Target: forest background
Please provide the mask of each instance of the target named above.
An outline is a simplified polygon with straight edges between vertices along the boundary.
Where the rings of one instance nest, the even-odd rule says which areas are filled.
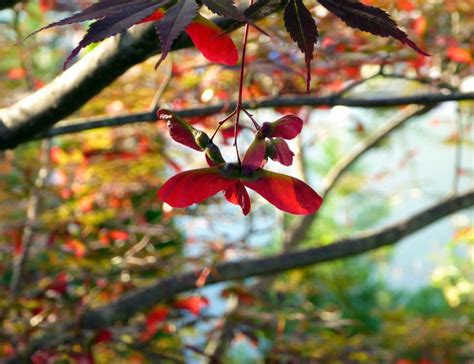
[[[250,27],[244,91],[246,106],[259,121],[272,121],[290,112],[304,119],[303,133],[289,144],[296,155],[290,171],[269,161],[269,169],[285,172],[306,181],[326,199],[318,213],[302,217],[286,215],[252,193],[253,208],[247,217],[219,195],[187,209],[170,208],[156,198],[157,189],[174,173],[204,166],[203,161],[171,140],[164,122],[155,120],[158,107],[172,110],[199,128],[211,131],[236,101],[239,67],[213,64],[195,50],[186,35],[179,38],[170,54],[155,72],[159,42],[151,24],[137,25],[124,35],[88,47],[64,73],[62,63],[84,34],[85,24],[49,29],[23,42],[26,35],[87,5],[84,1],[0,1],[0,120],[14,120],[0,127],[0,358],[6,362],[149,363],[219,362],[398,363],[468,363],[474,359],[474,230],[472,226],[473,184],[474,44],[474,4],[468,0],[374,0],[366,3],[385,8],[414,41],[432,56],[426,57],[397,42],[349,28],[314,0],[305,2],[316,19],[320,33],[311,68],[311,93],[306,93],[304,58],[286,32],[279,8],[257,22],[271,37]],[[225,154],[232,150],[232,127],[218,135]],[[251,143],[248,119],[239,135],[243,144]],[[231,23],[201,9],[202,13],[225,27]],[[242,43],[242,28],[229,33],[237,45]]]

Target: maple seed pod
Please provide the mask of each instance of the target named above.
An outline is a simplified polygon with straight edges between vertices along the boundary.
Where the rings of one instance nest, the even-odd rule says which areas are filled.
[[[204,151],[209,144],[210,140],[206,133],[195,128],[179,116],[168,110],[160,109],[157,114],[157,119],[166,121],[172,139],[177,142],[198,151]]]
[[[210,166],[219,165],[225,163],[225,161],[218,147],[211,141],[209,141],[207,146],[205,149],[206,158]]]
[[[290,150],[288,145],[283,138],[273,138],[269,141],[267,141],[266,146],[265,157],[270,158],[274,161],[281,163],[283,165],[288,166],[292,165],[293,161],[294,153]]]
[[[205,149],[209,146],[210,142],[210,139],[207,134],[199,130],[195,129],[194,131],[193,129],[194,138],[197,145],[203,149]]]

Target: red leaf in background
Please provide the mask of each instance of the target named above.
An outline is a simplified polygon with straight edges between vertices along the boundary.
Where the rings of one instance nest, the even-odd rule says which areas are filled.
[[[235,136],[235,126],[231,126],[229,127],[220,129],[221,134],[224,140],[224,144],[229,145],[229,141],[233,141],[233,140]],[[243,129],[245,129],[243,127],[239,125],[237,128],[237,134],[238,136]]]
[[[57,4],[57,0],[40,0],[39,3],[40,11],[43,12],[43,13],[48,11],[49,10],[54,9]]]
[[[44,350],[39,350],[34,353],[31,357],[30,359],[33,364],[50,364],[56,362],[56,359],[58,359],[59,353],[53,350],[49,350],[43,349]]]
[[[77,364],[95,364],[94,356],[93,355],[91,351],[87,351],[89,352],[73,353],[72,354],[71,352],[70,357],[75,360],[73,361]]]
[[[415,10],[415,7],[412,1],[410,0],[397,0],[397,8],[398,8],[405,11],[411,11]]]
[[[158,197],[163,201],[174,207],[185,207],[201,202],[217,193],[230,187],[235,183],[235,180],[229,179],[222,176],[219,167],[211,167],[187,171],[177,174],[166,182],[158,191]]]
[[[251,206],[250,198],[245,188],[241,182],[237,181],[234,185],[228,188],[225,192],[225,196],[227,200],[233,204],[241,206],[243,214],[246,216],[250,212]]]
[[[209,61],[232,66],[237,64],[239,58],[237,48],[229,35],[225,34],[223,30],[215,24],[198,14],[198,17],[186,28],[186,32],[190,37],[195,45]]]
[[[191,296],[181,299],[177,300],[174,305],[175,308],[186,310],[192,313],[193,315],[198,316],[203,308],[209,305],[209,302],[207,298],[199,296]]]
[[[23,250],[22,243],[23,230],[11,230],[7,232],[7,235],[11,240],[13,247],[13,252],[15,256],[21,254]]]
[[[50,149],[50,157],[52,162],[57,164],[63,162],[66,156],[66,154],[60,147],[56,146],[52,146]]]
[[[80,241],[76,239],[68,239],[64,244],[64,246],[68,252],[72,253],[76,257],[80,258],[84,257],[87,251],[87,250],[84,244]]]
[[[64,294],[67,292],[68,284],[69,281],[67,273],[63,272],[62,272],[57,275],[57,276],[53,282],[46,287],[46,290],[51,290],[55,292],[60,294]]]
[[[112,334],[111,330],[107,329],[101,329],[101,330],[97,332],[96,336],[94,337],[93,342],[94,344],[105,343],[110,342],[112,339]]]
[[[165,307],[160,307],[153,310],[147,315],[146,322],[147,328],[150,328],[155,326],[165,321],[169,314],[169,309]]]
[[[128,232],[127,231],[119,230],[111,230],[109,233],[110,238],[114,240],[125,240],[125,241],[129,240],[130,237]]]
[[[280,137],[289,140],[294,138],[301,133],[303,125],[303,120],[295,115],[286,115],[281,118],[273,122],[266,122],[262,124],[261,131],[264,136],[269,138],[276,137]]]
[[[142,335],[142,340],[147,341],[151,339],[157,332],[161,323],[163,323],[167,318],[169,314],[169,309],[165,307],[158,307],[149,313],[146,318],[146,328]]]
[[[270,141],[270,145],[271,153],[268,155],[271,159],[282,164],[286,166],[291,166],[293,161],[294,153],[290,149],[286,141],[282,138],[275,138]]]
[[[26,72],[24,68],[22,67],[14,67],[16,68],[11,68],[8,72],[8,78],[11,80],[21,80],[25,78],[26,74]]]
[[[468,64],[474,61],[470,53],[467,49],[459,47],[451,47],[447,49],[447,53],[446,53],[448,58],[455,62],[462,63],[466,63]]]
[[[242,181],[245,186],[254,190],[272,204],[283,211],[295,214],[310,214],[316,212],[322,204],[322,198],[310,187],[304,182],[289,176],[273,172],[263,170],[259,170],[254,178]]]
[[[421,36],[425,35],[425,34],[427,30],[427,21],[425,17],[421,15],[415,19],[413,26],[414,30],[417,35],[421,37]]]

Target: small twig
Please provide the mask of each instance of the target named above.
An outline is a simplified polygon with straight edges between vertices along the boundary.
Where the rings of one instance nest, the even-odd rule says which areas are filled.
[[[172,69],[173,71],[173,58],[171,53],[168,57],[168,61],[164,63],[167,65],[164,71],[164,77],[160,83],[158,88],[155,94],[150,106],[150,111],[155,114],[159,108],[159,104],[162,97],[172,79],[173,74]]]
[[[21,245],[21,252],[13,258],[13,271],[10,286],[10,292],[11,298],[16,298],[19,292],[21,281],[23,277],[25,266],[29,256],[34,234],[34,225],[37,219],[40,207],[42,191],[49,174],[49,159],[51,144],[51,140],[49,139],[43,142],[41,146],[40,168],[28,202],[27,211],[27,219],[23,231]]]
[[[460,109],[458,107],[458,114],[456,118],[456,130],[457,128],[456,136],[455,159],[454,167],[453,186],[453,194],[456,194],[459,190],[460,179],[461,173],[462,164],[463,146],[463,124],[460,113]]]

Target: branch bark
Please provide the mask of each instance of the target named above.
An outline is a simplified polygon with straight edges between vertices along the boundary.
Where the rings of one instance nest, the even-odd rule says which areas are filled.
[[[131,67],[160,52],[160,43],[155,30],[153,24],[137,26],[120,36],[105,40],[95,49],[43,88],[8,108],[0,110],[0,150],[11,149],[23,142],[30,139],[76,111]],[[275,1],[269,0],[249,16],[252,20],[257,21],[275,11]],[[192,46],[192,41],[183,33],[173,44],[172,51]],[[236,28],[242,25],[232,20],[218,19],[217,24],[226,30],[230,26]]]
[[[141,26],[116,38],[105,41],[93,51],[59,76],[45,87],[6,109],[0,110],[0,143],[1,149],[13,148],[23,141],[28,139],[79,109],[84,104],[132,66],[144,60],[158,51],[156,35],[152,26]]]
[[[264,258],[244,260],[236,262],[229,262],[218,264],[215,268],[215,273],[211,273],[205,285],[213,284],[226,281],[278,273],[315,264],[356,255],[384,246],[393,244],[405,237],[454,212],[474,205],[474,190],[443,201],[432,207],[396,224],[353,238],[349,238],[338,241],[326,246],[313,248],[295,252],[290,252]],[[135,313],[149,308],[161,300],[172,297],[179,293],[196,288],[196,279],[201,275],[194,272],[189,272],[160,280],[151,286],[134,292],[107,306],[86,312],[82,320],[82,328],[97,328],[109,325],[115,322],[127,319]]]
[[[425,210],[397,223],[384,228],[377,229],[355,237],[343,239],[326,246],[312,248],[294,252],[288,252],[263,258],[226,262],[216,265],[204,285],[209,285],[227,281],[274,274],[357,255],[382,247],[392,245],[409,235],[457,211],[474,206],[474,189],[465,193],[447,199]],[[163,279],[148,287],[133,291],[114,302],[102,307],[88,310],[81,316],[80,325],[82,329],[97,329],[125,321],[137,313],[149,309],[159,302],[171,298],[180,293],[196,289],[196,281],[202,271],[179,274]],[[26,351],[20,356],[11,359],[6,363],[21,363],[23,358],[27,358],[35,351],[52,343],[57,343],[57,335],[63,335],[65,328],[74,327],[74,323],[67,323],[60,327],[54,326],[47,331],[54,334],[31,341]]]
[[[257,101],[243,103],[246,109],[255,109],[283,106],[331,106],[342,105],[356,107],[374,107],[400,106],[412,104],[429,105],[433,106],[437,103],[442,102],[451,101],[474,100],[474,92],[470,93],[460,93],[454,92],[450,94],[445,94],[429,93],[403,97],[369,98],[358,98],[340,97],[336,95],[322,97],[307,95],[287,95],[278,97],[268,98]],[[137,113],[131,113],[127,115],[112,117],[96,117],[76,120],[66,124],[57,126],[46,131],[34,137],[35,140],[90,130],[98,128],[120,126],[143,122],[156,122],[156,117],[155,112],[151,111]],[[207,116],[235,109],[235,103],[229,103],[202,107],[177,110],[176,113],[182,117],[198,117]],[[4,149],[0,145],[0,150]]]

